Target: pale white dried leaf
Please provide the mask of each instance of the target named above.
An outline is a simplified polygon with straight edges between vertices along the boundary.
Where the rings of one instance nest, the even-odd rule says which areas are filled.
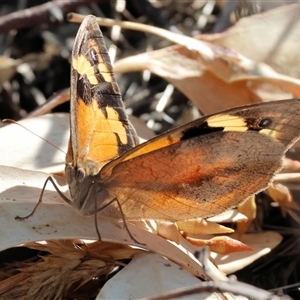
[[[299,67],[300,59],[298,50],[300,45],[299,33],[300,31],[300,22],[299,18],[300,10],[300,3],[294,3],[294,4],[282,6],[263,13],[254,15],[240,19],[235,25],[222,33],[203,35],[202,38],[218,45],[234,49],[241,54],[255,61],[265,62],[276,71],[293,77],[300,78],[300,72]]]
[[[218,215],[211,217],[207,219],[208,221],[213,222],[219,223],[223,222],[227,223],[228,222],[235,222],[246,221],[247,219],[247,217],[241,213],[236,210],[238,209],[230,209]]]
[[[146,297],[156,296],[178,288],[189,287],[202,282],[198,279],[171,262],[156,254],[142,254],[133,258],[130,264],[129,264],[105,284],[98,295],[96,299],[138,299]],[[216,293],[204,293],[202,294],[197,294],[197,299],[224,299]],[[179,299],[195,299],[195,295],[182,297]]]
[[[284,182],[299,181],[300,179],[300,173],[298,172],[296,173],[280,173],[275,175],[274,180],[273,182],[276,183]]]
[[[65,155],[64,151],[66,151],[69,137],[69,114],[58,113],[56,114],[51,114],[27,119],[17,122],[29,130],[27,130],[16,124],[10,124],[1,128],[0,131],[0,140],[2,141],[0,144],[0,165],[10,166],[24,169],[40,171],[51,173],[60,172],[64,171],[65,159]]]

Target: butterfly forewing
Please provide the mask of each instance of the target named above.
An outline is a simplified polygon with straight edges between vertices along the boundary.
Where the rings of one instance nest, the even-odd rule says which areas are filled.
[[[76,37],[72,55],[71,78],[71,146],[72,158],[70,162],[75,166],[85,168],[86,163],[91,164],[92,161],[96,168],[91,173],[87,172],[87,175],[96,174],[104,164],[138,144],[138,138],[134,129],[127,117],[119,89],[114,77],[113,71],[103,38],[95,17],[91,16],[87,16],[81,25]]]
[[[84,214],[90,214],[95,211],[95,197],[99,197],[104,201],[107,194],[97,195],[99,189],[94,189],[93,178],[105,164],[138,144],[138,137],[126,114],[119,88],[114,77],[113,71],[100,29],[94,16],[87,16],[82,23],[76,37],[72,55],[71,74],[71,83],[70,142],[66,160],[66,175],[74,207]]]

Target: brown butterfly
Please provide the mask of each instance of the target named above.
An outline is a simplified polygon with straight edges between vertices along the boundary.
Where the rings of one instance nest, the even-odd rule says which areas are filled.
[[[83,215],[91,215],[105,208],[110,216],[113,207],[118,209],[126,220],[147,219],[162,220],[173,222],[203,217],[210,217],[238,205],[250,196],[266,188],[274,176],[281,168],[283,155],[300,137],[300,100],[296,99],[256,104],[232,109],[204,117],[165,133],[138,146],[138,137],[126,114],[121,96],[96,18],[88,15],[81,25],[76,38],[72,56],[71,87],[70,140],[65,169],[72,200],[68,199],[58,191],[62,197]]]

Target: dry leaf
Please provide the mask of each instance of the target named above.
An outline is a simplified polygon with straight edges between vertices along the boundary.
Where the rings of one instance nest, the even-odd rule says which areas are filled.
[[[300,161],[291,159],[289,158],[284,157],[283,162],[283,170],[282,168],[281,173],[295,172],[300,170]]]
[[[238,208],[238,211],[247,217],[247,220],[245,221],[241,221],[237,223],[237,228],[238,238],[239,240],[242,236],[247,230],[255,218],[256,216],[256,211],[257,209],[255,199],[255,195],[252,195],[251,197],[247,199],[244,203],[240,204]]]
[[[26,119],[19,122],[24,128],[16,124],[10,124],[0,129],[0,140],[5,141],[5,143],[0,143],[0,165],[10,166],[30,170],[45,171],[43,172],[56,173],[63,172],[65,164],[65,155],[64,151],[58,149],[67,149],[67,146],[69,138],[69,118],[68,114],[58,113],[60,114],[50,114],[34,118]]]
[[[269,60],[271,55],[266,55],[260,59],[251,58],[252,47],[249,47],[248,56],[242,54],[236,44],[240,43],[240,47],[244,47],[244,41],[236,40],[232,43],[227,42],[226,48],[219,43],[219,39],[207,35],[203,37],[206,41],[195,39],[172,33],[167,34],[158,29],[156,33],[181,45],[174,46],[126,58],[115,63],[115,72],[122,72],[149,70],[169,81],[187,96],[191,100],[206,114],[232,107],[269,99],[270,100],[288,98],[300,95],[299,91],[300,81],[294,77],[294,72],[286,72],[277,66],[286,65],[280,61],[276,63]],[[243,30],[251,28],[251,24],[259,21],[260,26],[254,27],[261,32],[265,18],[267,26],[265,32],[269,32],[268,28],[280,28],[277,23],[273,26],[267,23],[269,16],[273,16],[273,24],[278,18],[277,14],[287,16],[290,9],[280,8],[273,11],[271,10],[249,21]],[[284,24],[296,24],[299,6],[295,5],[293,13]],[[296,56],[298,48],[294,42],[294,37],[298,32],[297,28],[293,28],[288,49],[293,48]],[[267,42],[259,39],[260,35],[255,34],[255,45],[266,45],[267,49],[274,51]],[[290,52],[285,50],[286,54],[277,53],[277,58],[284,57],[294,63],[293,56],[289,56]],[[230,40],[231,35],[227,35],[226,40]],[[122,27],[122,21],[117,23]],[[290,25],[283,28],[290,29]],[[206,96],[199,98],[199,94]],[[150,31],[155,34],[155,29]],[[236,32],[240,34],[238,27]],[[247,45],[253,45],[250,41]],[[140,30],[147,26],[143,25]],[[277,37],[282,35],[273,35]],[[247,36],[247,32],[243,34]],[[215,43],[208,42],[209,40]]]
[[[268,188],[268,192],[271,198],[276,202],[283,208],[288,209],[293,209],[300,210],[300,208],[297,203],[293,200],[292,196],[289,190],[285,185],[281,184],[273,184]]]
[[[199,247],[208,246],[212,252],[214,252],[220,254],[228,254],[236,252],[253,251],[253,249],[249,246],[235,239],[233,239],[227,236],[218,236],[207,240],[198,239],[196,238],[186,237],[187,240],[192,244]]]
[[[131,71],[142,71],[147,69],[157,75],[162,77],[171,83],[187,96],[203,113],[208,114],[221,110],[264,100],[259,94],[260,86],[272,86],[285,90],[286,94],[285,98],[291,97],[291,95],[300,96],[299,88],[300,86],[300,80],[277,73],[265,64],[252,61],[232,50],[207,44],[206,45],[212,53],[212,58],[208,59],[202,55],[202,43],[198,49],[180,46],[175,46],[122,59],[115,63],[115,71],[120,73]],[[199,95],[205,95],[205,97],[199,97]],[[217,85],[218,89],[214,89]]]
[[[148,254],[144,255],[140,255],[134,258],[133,261],[106,283],[96,299],[137,299],[159,295],[174,289],[186,287],[200,283],[198,279],[181,269],[176,265],[155,254]],[[223,299],[216,294],[206,293],[201,295],[201,299]],[[183,297],[179,299],[192,299],[195,297]]]
[[[280,174],[276,174],[273,181],[275,183],[289,182],[294,181],[299,181],[300,179],[300,173],[278,173]]]
[[[281,235],[275,232],[260,232],[262,233],[244,234],[241,241],[252,248],[255,251],[247,252],[241,252],[233,253],[229,255],[224,255],[213,253],[212,252],[212,256],[215,260],[215,262],[218,266],[218,268],[227,274],[233,273],[241,269],[250,264],[259,258],[267,254],[274,248],[281,243],[282,239]],[[237,238],[237,233],[235,233],[230,235],[231,238]]]
[[[199,218],[200,219],[182,221],[180,222],[176,222],[178,229],[192,235],[207,234],[230,233],[234,231],[230,228],[218,224],[214,222],[212,222]]]
[[[197,105],[200,110],[206,114],[249,103],[260,101],[260,98],[256,96],[254,92],[248,89],[248,82],[244,80],[230,83],[225,82],[213,73],[215,66],[210,70],[210,61],[205,62],[196,50],[187,48],[182,46],[175,46],[130,57],[117,61],[114,66],[117,73],[122,73],[124,72],[149,70],[155,74],[162,77],[171,83],[183,93],[192,101]],[[229,65],[229,63],[223,61],[224,67]],[[199,95],[205,95],[205,97],[199,97]],[[229,71],[224,70],[227,74]],[[216,60],[220,60],[217,56]],[[217,71],[219,74],[221,71]],[[217,85],[218,89],[215,88]]]
[[[300,71],[299,69],[300,59],[298,50],[300,45],[300,22],[299,18],[300,10],[300,3],[295,3],[290,5],[285,5],[268,11],[263,13],[254,15],[240,19],[235,25],[222,33],[217,34],[201,35],[202,38],[217,45],[227,47],[236,51],[254,61],[259,62],[264,62],[270,66],[279,73],[291,76],[296,78],[300,78]]]
[[[236,222],[243,221],[247,220],[247,217],[242,214],[235,209],[230,209],[218,215],[208,218],[207,220],[211,222],[221,223],[222,222],[226,223],[231,222]]]

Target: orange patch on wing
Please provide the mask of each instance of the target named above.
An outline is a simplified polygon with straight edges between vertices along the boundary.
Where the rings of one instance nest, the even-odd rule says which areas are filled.
[[[122,123],[119,119],[119,116],[116,110],[111,107],[106,107],[107,118],[104,114],[102,110],[98,108],[97,100],[93,99],[91,105],[87,106],[81,98],[78,102],[77,118],[78,138],[78,164],[81,165],[79,162],[90,160],[94,161],[99,167],[99,168],[112,159],[118,156],[118,151],[119,141],[123,144],[128,144],[128,139],[126,131]]]
[[[80,98],[78,101],[77,113],[77,117],[75,121],[77,122],[77,145],[75,145],[75,149],[77,149],[77,153],[74,153],[78,166],[83,166],[83,163],[87,154],[89,153],[90,145],[89,145],[91,137],[93,133],[94,124],[93,126],[94,119],[94,115],[93,108],[89,106]],[[74,144],[73,146],[74,149]],[[73,142],[74,143],[74,139]]]
[[[177,136],[175,138],[175,136],[170,139],[167,137],[164,139],[156,139],[158,140],[153,139],[148,142],[144,143],[138,150],[138,148],[134,148],[132,152],[125,155],[123,155],[123,157],[122,161],[126,161],[135,157],[148,153],[152,152],[179,142],[180,142],[181,138],[179,135]]]
[[[157,139],[153,139],[138,146],[137,146],[123,154],[121,157],[114,161],[112,161],[103,169],[101,173],[101,177],[103,180],[110,177],[112,171],[114,167],[118,165],[119,163],[127,161],[134,158],[166,147],[176,143],[180,142],[182,134],[179,131],[178,135],[168,136],[170,137],[166,136],[165,138],[161,138],[161,136]]]

